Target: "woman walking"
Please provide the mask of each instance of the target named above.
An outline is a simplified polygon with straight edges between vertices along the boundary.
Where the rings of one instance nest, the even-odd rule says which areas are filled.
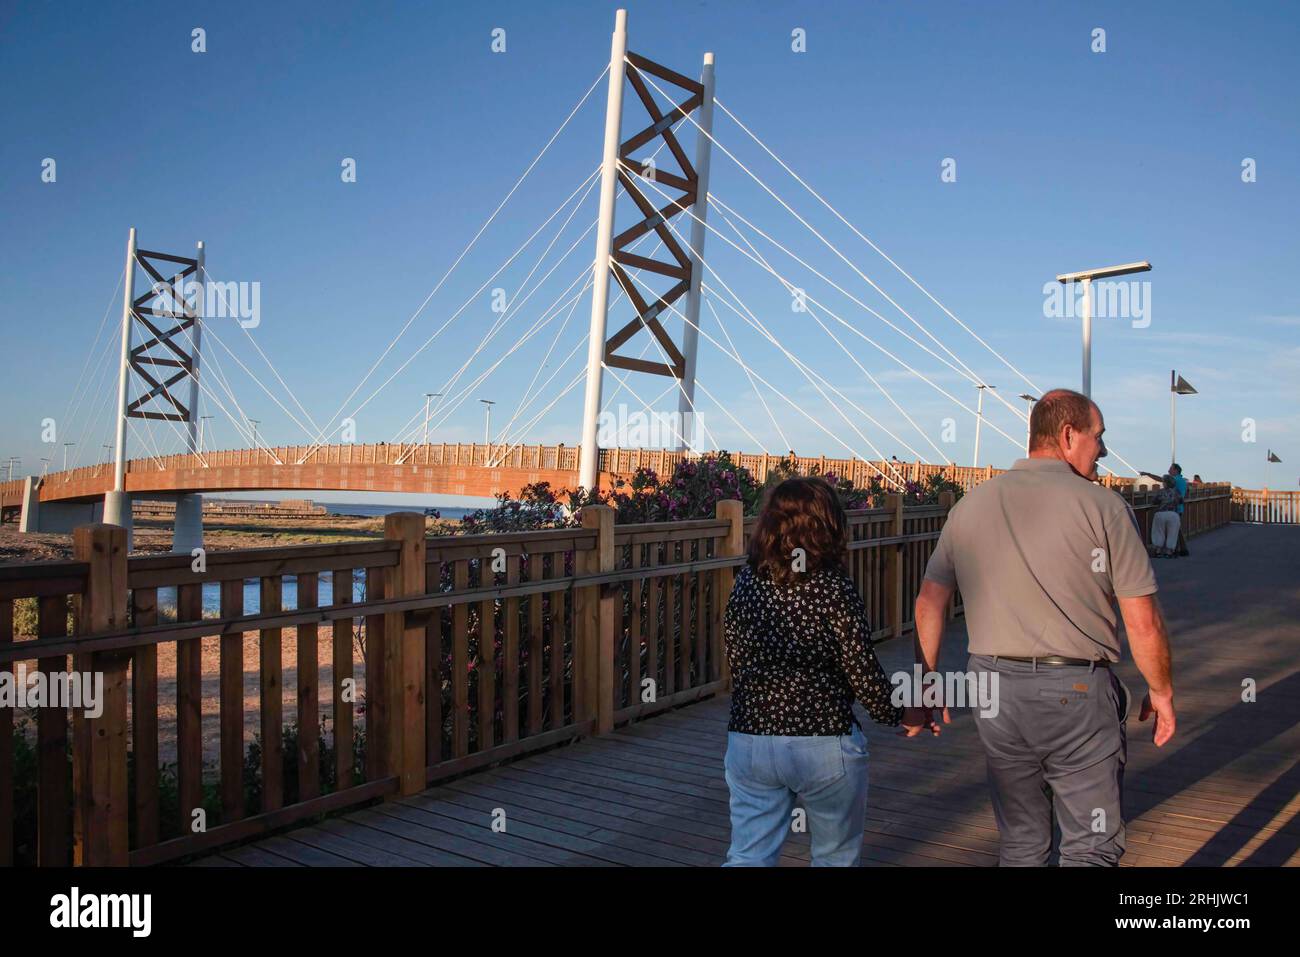
[[[857,866],[862,850],[867,783],[867,743],[850,706],[856,698],[876,722],[896,727],[903,712],[890,704],[891,687],[869,643],[870,629],[862,600],[844,566],[847,553],[847,518],[830,485],[818,478],[795,478],[780,483],[769,494],[752,536],[747,565],[739,572],[725,615],[725,641],[733,685],[725,770],[730,793],[731,835],[727,866],[774,866],[791,825],[796,798],[802,801],[810,834],[813,866]]]
[[[1151,539],[1155,556],[1169,558],[1174,556],[1179,541],[1181,518],[1179,512],[1183,499],[1171,474],[1167,474],[1162,477],[1163,487],[1155,493],[1155,511],[1152,522]]]

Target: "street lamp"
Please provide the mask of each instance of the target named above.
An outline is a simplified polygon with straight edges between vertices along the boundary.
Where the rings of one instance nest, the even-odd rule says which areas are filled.
[[[1030,454],[1030,447],[1032,439],[1030,424],[1030,420],[1034,403],[1038,401],[1038,398],[1029,393],[1022,393],[1017,397],[1027,402],[1027,423],[1026,430],[1027,434],[1026,449],[1026,455]]]
[[[77,444],[73,442],[65,442],[63,445],[63,470],[67,471],[67,460],[68,448]]]
[[[251,427],[252,443],[253,448],[256,449],[257,445],[257,427],[261,420],[247,419]]]
[[[980,431],[982,420],[982,410],[983,398],[985,390],[992,390],[997,387],[985,384],[980,384],[976,386],[978,390],[977,415],[975,433],[974,447],[973,466],[978,468],[978,461],[980,438]]]
[[[1091,280],[1148,271],[1152,268],[1150,262],[1142,261],[1128,264],[1057,275],[1057,281],[1063,284],[1078,282],[1083,283],[1082,312],[1082,393],[1091,399]]]
[[[1177,462],[1175,425],[1176,419],[1175,403],[1177,395],[1188,395],[1197,394],[1197,390],[1193,387],[1182,377],[1176,374],[1176,370],[1171,370],[1171,383],[1170,387],[1171,399],[1171,463]]]
[[[200,416],[197,446],[198,453],[201,454],[204,448],[204,436],[205,430],[204,423],[208,420],[214,417],[210,415]]]
[[[424,396],[426,400],[425,405],[422,444],[428,445],[428,430],[430,414],[430,401],[432,398],[441,397],[443,393],[426,393]]]
[[[490,430],[491,407],[496,404],[494,400],[479,399],[479,401],[485,405],[486,420],[485,423],[485,444],[491,447]]]

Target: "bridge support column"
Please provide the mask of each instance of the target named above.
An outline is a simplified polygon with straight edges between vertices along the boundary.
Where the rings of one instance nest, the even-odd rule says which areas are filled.
[[[616,12],[615,29],[612,37],[598,226],[593,274],[592,302],[587,374],[579,465],[579,485],[592,490],[598,487],[599,469],[598,422],[602,399],[602,380],[606,347],[606,327],[609,299],[608,295],[616,194],[618,184],[620,135],[625,74],[624,62],[627,46],[626,11],[621,9]]]
[[[704,268],[703,257],[709,176],[714,83],[714,54],[705,53],[701,79],[704,90],[696,136],[695,168],[697,177],[695,209],[690,234],[692,266],[690,287],[687,300],[681,350],[686,364],[678,395],[680,427],[678,451],[694,451],[697,432],[695,405],[695,382],[699,333],[699,322]]]
[[[103,524],[118,526],[126,530],[127,536],[127,546],[128,553],[133,547],[133,521],[131,496],[124,491],[109,491],[105,493],[103,512]]]
[[[204,546],[204,535],[202,510],[203,506],[201,494],[178,495],[175,508],[172,552],[177,553],[190,554],[193,550]]]
[[[19,524],[19,531],[26,533],[40,531],[40,515],[39,480],[29,475],[24,482],[22,503]]]

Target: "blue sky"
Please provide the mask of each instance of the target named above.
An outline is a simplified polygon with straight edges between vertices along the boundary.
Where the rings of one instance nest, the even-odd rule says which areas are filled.
[[[490,275],[598,164],[603,120],[603,80],[500,214],[348,404],[351,393],[607,63],[614,3],[5,4],[0,15],[0,172],[6,228],[0,234],[4,370],[0,457],[19,456],[28,472],[75,440],[69,461],[93,462],[111,440],[120,275],[128,226],[137,226],[143,248],[186,254],[202,239],[213,278],[260,285],[259,325],[214,324],[210,349],[243,412],[211,381],[233,418],[254,417],[268,442],[305,444],[316,425],[354,417],[357,441],[393,441],[422,418],[423,393],[447,389],[465,400],[436,417],[436,440],[481,440],[484,398],[493,399],[496,433],[534,384],[536,399],[507,435],[531,442],[578,441],[581,385],[523,430],[580,370],[589,306],[584,298],[526,334],[578,291],[594,248],[595,192],[567,207],[495,281]],[[1295,487],[1300,470],[1300,298],[1294,285],[1300,196],[1295,7],[1268,3],[629,3],[630,49],[693,76],[706,49],[717,54],[717,96],[785,162],[1038,388],[1079,385],[1079,321],[1045,316],[1044,285],[1060,272],[1146,259],[1150,320],[1096,319],[1092,391],[1106,413],[1110,445],[1136,468],[1158,470],[1169,462],[1169,370],[1176,367],[1201,393],[1178,401],[1178,454],[1188,472],[1249,486]],[[972,460],[975,417],[939,391],[975,408],[975,380],[990,383],[1017,408],[1028,385],[819,204],[725,116],[717,117],[715,138],[824,236],[850,268],[716,148],[711,191],[789,252],[745,230],[770,266],[827,310],[813,309],[849,350],[841,349],[772,277],[711,232],[705,248],[720,324],[704,309],[699,381],[738,421],[699,394],[710,446],[833,455],[882,453]],[[1025,426],[1003,405],[987,403],[979,464],[1009,465]],[[175,450],[180,438],[165,426],[134,424],[132,456]],[[671,382],[636,374],[612,401],[636,412]],[[205,395],[209,448],[238,445],[236,425]],[[823,394],[743,317],[744,310],[837,392]],[[453,386],[448,383],[496,322],[490,290],[500,287],[514,308]],[[646,122],[629,88],[623,136]],[[921,349],[864,308],[870,307],[966,374]],[[43,419],[57,420],[58,443],[42,444]],[[717,346],[728,337],[755,380]],[[191,52],[193,28],[206,30],[207,53]],[[341,181],[343,159],[356,160],[356,183]],[[624,302],[611,311],[611,329],[630,318]],[[41,182],[44,159],[55,159],[56,182]],[[689,154],[696,132],[688,119],[679,132]],[[493,29],[505,30],[505,53],[491,51]],[[793,30],[805,30],[806,52],[792,51]],[[944,160],[955,160],[956,182],[940,179]],[[1094,29],[1105,29],[1105,52],[1092,52]],[[1256,182],[1242,182],[1245,159],[1254,159]],[[826,275],[819,279],[788,256],[794,253]],[[634,222],[624,198],[617,228]],[[714,209],[709,222],[736,240]],[[927,376],[925,384],[881,348]],[[477,376],[517,345],[488,377]],[[1284,464],[1265,467],[1269,447]]]

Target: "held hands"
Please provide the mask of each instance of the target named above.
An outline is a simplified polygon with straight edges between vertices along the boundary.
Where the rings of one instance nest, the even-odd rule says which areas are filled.
[[[1142,701],[1139,717],[1139,721],[1146,721],[1153,713],[1156,718],[1153,729],[1153,742],[1158,747],[1164,746],[1175,734],[1176,722],[1172,691],[1164,693],[1154,693],[1149,691]]]
[[[932,709],[920,707],[909,707],[903,709],[903,715],[899,734],[909,738],[917,736],[928,730],[936,737],[941,733],[940,724],[934,720]],[[949,711],[946,707],[941,711],[942,723],[947,724],[951,723]]]

